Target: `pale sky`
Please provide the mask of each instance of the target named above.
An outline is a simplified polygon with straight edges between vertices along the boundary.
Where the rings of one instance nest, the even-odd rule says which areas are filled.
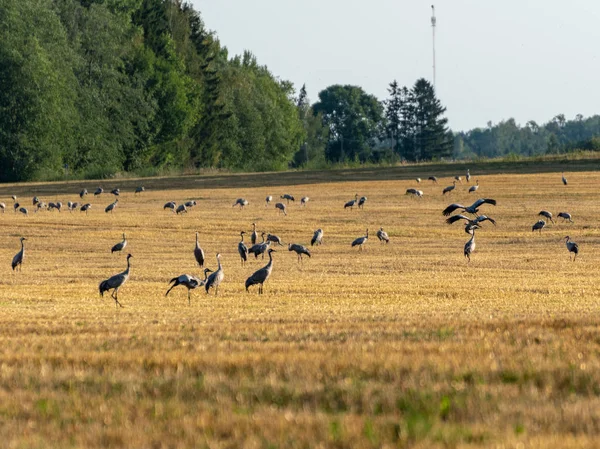
[[[436,36],[437,94],[447,109],[450,126],[456,131],[485,126],[489,120],[495,123],[513,116],[521,125],[532,119],[542,124],[562,112],[569,120],[579,113],[589,117],[600,112],[600,0],[439,0],[435,3],[437,20]],[[412,85],[418,77],[432,78],[431,0],[191,0],[195,8],[200,11],[208,28],[215,31],[232,56],[248,49],[278,77],[292,81],[298,90],[305,82],[311,102],[317,101],[319,91],[333,84],[355,84],[381,99],[385,99],[387,85],[396,78],[401,85]]]

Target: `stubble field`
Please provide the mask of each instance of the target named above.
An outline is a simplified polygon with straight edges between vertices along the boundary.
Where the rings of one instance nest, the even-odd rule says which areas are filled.
[[[412,179],[327,182],[327,176],[291,186],[256,186],[241,176],[225,179],[219,189],[199,188],[192,177],[163,182],[144,180],[147,191],[135,197],[131,188],[124,189],[114,215],[102,211],[114,198],[108,193],[94,199],[92,183],[0,186],[0,199],[11,209],[13,191],[31,209],[28,217],[8,211],[0,216],[0,446],[19,448],[74,447],[214,448],[413,447],[595,447],[600,436],[600,291],[599,262],[600,172],[566,173],[570,185],[563,187],[559,173],[472,176],[482,185],[477,193],[469,195],[463,183],[450,195],[440,195],[452,178],[443,177],[438,185],[422,181],[423,199],[404,196],[407,187],[419,187]],[[251,223],[288,241],[309,245],[314,229],[324,229],[324,241],[301,266],[285,246],[276,248],[273,273],[262,296],[244,291],[244,280],[268,261],[253,258],[242,268],[237,251],[240,230],[251,231]],[[215,254],[220,251],[226,278],[216,297],[195,289],[190,307],[183,286],[164,297],[168,280],[182,273],[200,274],[193,256],[196,230],[211,268],[216,268]],[[495,198],[498,206],[484,205],[481,211],[499,221],[497,227],[484,222],[470,265],[462,255],[468,237],[460,224],[446,225],[441,210],[453,201],[470,204],[479,197]],[[89,189],[90,213],[61,211],[32,213],[31,198],[37,193],[43,201],[80,201],[77,194],[83,185]],[[121,310],[108,295],[98,297],[98,282],[125,269],[126,252],[133,253],[131,278],[120,292]],[[530,232],[541,209],[571,212],[575,223],[549,223],[541,234]],[[295,194],[286,218],[264,204],[265,195]],[[199,202],[187,215],[178,216],[162,209],[166,200]],[[28,237],[23,272],[11,272],[10,261],[19,248],[19,236]],[[342,205],[357,193],[369,197],[363,210],[344,210]],[[577,262],[571,262],[563,239],[568,234],[581,246]],[[371,238],[362,253],[349,246],[368,227]],[[109,253],[124,231],[130,244],[124,253]],[[382,225],[392,241],[382,246],[374,235]],[[245,197],[251,204],[241,211],[231,207],[237,197]],[[119,181],[100,182],[104,188],[119,187]],[[307,207],[299,207],[299,197],[310,196]]]

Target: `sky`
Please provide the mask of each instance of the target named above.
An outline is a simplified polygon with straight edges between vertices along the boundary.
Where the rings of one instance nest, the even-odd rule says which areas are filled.
[[[436,91],[447,111],[450,127],[457,132],[512,118],[523,125],[530,119],[542,124],[562,112],[569,120],[579,113],[588,116],[600,113],[600,0],[444,0],[436,2]],[[192,0],[194,7],[200,11],[207,27],[215,32],[231,56],[249,50],[279,78],[292,81],[298,90],[305,82],[311,102],[318,101],[318,92],[332,84],[354,84],[383,100],[387,96],[387,85],[395,79],[402,85],[411,86],[420,76],[432,80],[432,55],[431,0]]]

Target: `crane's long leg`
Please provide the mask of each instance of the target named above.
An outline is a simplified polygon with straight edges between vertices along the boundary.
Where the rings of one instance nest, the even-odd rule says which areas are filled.
[[[188,288],[188,305],[191,305],[191,292]]]

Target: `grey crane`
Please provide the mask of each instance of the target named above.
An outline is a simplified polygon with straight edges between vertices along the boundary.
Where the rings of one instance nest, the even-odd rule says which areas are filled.
[[[27,208],[23,207],[20,207],[19,209],[19,213],[20,212],[25,215],[27,216],[28,215],[28,211]]]
[[[120,242],[114,245],[111,249],[111,254],[115,252],[119,252],[123,250],[127,246],[128,242],[126,238],[126,234],[124,233],[123,233],[123,240]]]
[[[258,234],[256,230],[256,223],[252,223],[253,231],[251,235],[251,241],[252,245],[255,245],[257,242]]]
[[[270,241],[271,242],[276,243],[280,246],[284,246],[283,245],[281,238],[276,235],[275,235],[268,233],[267,236],[266,241]]]
[[[278,209],[278,213],[283,212],[284,216],[287,216],[286,207],[286,205],[282,203],[279,202],[275,204],[275,208]]]
[[[465,243],[464,250],[464,255],[468,260],[469,263],[471,260],[470,256],[474,251],[476,246],[475,241],[475,230],[478,228],[473,228],[471,234],[472,235],[469,241]]]
[[[538,213],[539,216],[542,216],[548,219],[554,224],[555,224],[552,213],[548,211],[544,210],[543,210]]]
[[[195,207],[197,204],[198,203],[194,200],[190,200],[192,201],[187,201],[185,204],[186,207],[189,208]]]
[[[365,196],[361,196],[358,202],[358,208],[364,208],[364,204],[366,203],[367,199],[367,197]]]
[[[295,200],[294,196],[289,194],[284,194],[279,197],[282,199],[288,200],[287,201],[288,205],[290,200],[291,201],[294,202]]]
[[[184,213],[187,213],[187,209],[185,204],[182,204],[178,206],[175,211],[177,215]]]
[[[48,205],[48,210],[50,211],[54,209],[56,209],[60,212],[62,207],[62,203],[60,202],[55,202],[57,203],[51,202],[49,202]]]
[[[311,240],[311,246],[317,245],[321,245],[324,233],[323,235],[323,230],[319,228],[315,231]]]
[[[170,201],[164,204],[166,205],[163,206],[163,210],[166,209],[170,209],[174,213],[177,206],[177,205],[175,201]]]
[[[455,176],[454,179],[455,180],[458,182],[460,182],[462,185],[462,180],[461,176]]]
[[[93,206],[89,203],[85,203],[87,204],[82,205],[80,209],[81,212],[85,212],[87,216],[89,209]]]
[[[12,268],[13,272],[17,268],[19,268],[19,271],[22,271],[22,266],[24,259],[25,256],[24,243],[27,239],[25,237],[21,237],[20,240],[21,246],[21,250],[13,257],[12,262]]]
[[[240,255],[241,261],[242,266],[244,266],[248,256],[248,249],[244,242],[244,239],[245,231],[241,231],[240,234],[241,240],[238,244],[238,251]]]
[[[127,259],[127,266],[126,270],[111,277],[107,279],[102,281],[99,285],[99,292],[101,297],[103,297],[104,293],[113,290],[111,296],[115,301],[117,307],[124,307],[118,300],[118,292],[121,287],[126,283],[129,278],[130,272],[130,260],[133,256],[130,254],[128,254]]]
[[[42,201],[41,201],[37,203],[36,210],[35,212],[37,213],[39,211],[47,207],[46,203]]]
[[[0,203],[0,208],[2,211],[3,214],[5,211],[6,206],[5,203],[1,202]]]
[[[456,181],[453,181],[453,185],[445,187],[443,190],[443,195],[452,191],[456,188]]]
[[[95,196],[101,195],[104,191],[103,188],[99,187],[95,190],[94,195]]]
[[[254,273],[246,280],[245,285],[246,291],[249,292],[249,287],[257,284],[259,285],[258,294],[263,294],[264,292],[263,286],[270,276],[272,271],[273,263],[272,253],[277,251],[273,249],[269,249],[268,252],[269,260],[268,264],[264,267],[258,270]]]
[[[165,294],[167,297],[172,289],[180,285],[182,285],[186,287],[188,291],[188,305],[192,304],[191,303],[191,290],[192,290],[205,285],[207,281],[207,277],[209,272],[213,271],[209,268],[204,268],[204,279],[202,280],[194,276],[187,274],[183,274],[177,277],[172,278],[169,282],[169,284],[172,284]]]
[[[114,213],[114,209],[116,208],[118,203],[118,199],[112,203],[108,205],[105,209],[105,213],[112,212],[110,213]]]
[[[15,214],[19,209],[20,207],[20,203],[19,202],[15,202],[13,206]]]
[[[134,195],[137,194],[141,193],[145,191],[145,187],[143,186],[138,186],[135,190]]]
[[[421,183],[421,178],[418,177],[415,179],[417,183]]]
[[[571,253],[573,253],[574,254],[573,261],[574,262],[578,254],[579,250],[578,244],[571,240],[569,236],[567,236],[563,239],[565,239],[565,243],[569,253],[570,261],[571,259]]]
[[[75,210],[79,207],[79,203],[77,202],[73,202],[69,201],[67,204],[67,209],[71,212]]]
[[[352,242],[351,247],[358,246],[359,246],[359,251],[362,251],[363,249],[363,245],[367,243],[368,239],[368,228],[366,231],[366,235],[361,237],[357,238]]]
[[[541,233],[542,229],[545,227],[546,223],[544,220],[538,220],[532,227],[532,232],[533,232],[537,230]]]
[[[302,262],[302,255],[307,255],[310,259],[311,255],[311,254],[309,250],[304,246],[299,244],[292,243],[288,244],[288,250],[296,252],[296,253],[298,257],[298,262]]]
[[[83,197],[87,195],[88,193],[87,189],[84,188],[79,194],[80,198],[83,199]]]
[[[240,206],[240,210],[242,209],[249,204],[247,200],[243,198],[237,198],[235,202],[232,207],[234,207],[238,205]]]
[[[38,197],[36,196],[34,196],[32,200],[32,204],[33,206],[37,205],[40,201]]]
[[[265,202],[265,207],[266,207],[272,202],[273,198],[273,196],[272,195],[268,195],[267,197],[266,195]]]
[[[205,284],[206,294],[209,294],[209,289],[214,288],[215,290],[215,296],[219,295],[218,294],[218,288],[224,279],[224,274],[220,260],[221,256],[218,252],[216,256],[218,264],[218,269],[209,276]]]
[[[430,176],[429,175],[428,180],[430,180],[434,183],[437,183],[438,181],[437,177],[435,176]]]
[[[479,183],[477,179],[476,182],[476,184],[470,187],[468,193],[473,193],[477,191],[479,187]]]
[[[355,205],[357,204],[358,200],[358,194],[355,194],[355,196],[354,200],[351,200],[345,203],[344,208],[344,209],[349,208],[352,210]]]
[[[564,175],[564,171],[562,174],[562,182],[564,186],[565,184],[565,187],[568,183],[566,177]]]
[[[495,227],[496,221],[490,217],[483,215],[478,216],[473,219],[461,214],[460,214],[449,217],[446,221],[447,224],[452,224],[458,221],[463,220],[465,221],[465,232],[472,235],[472,230],[480,228],[479,223],[486,221],[490,221]]]
[[[310,198],[307,196],[303,197],[302,197],[300,202],[301,206],[306,206],[306,205]]]
[[[200,233],[196,232],[196,239],[194,251],[194,257],[200,268],[204,267],[205,259],[205,254],[202,248],[200,247],[199,242],[199,234]]]
[[[260,255],[262,255],[263,260],[264,258],[264,253],[270,248],[271,242],[269,241],[265,241],[265,232],[261,233],[262,239],[263,239],[261,243],[258,243],[252,246],[248,251],[249,254],[254,254],[256,259]]]
[[[385,242],[386,244],[389,243],[389,239],[390,240],[388,235],[387,232],[384,231],[383,227],[379,227],[381,228],[377,231],[377,236],[380,242]]]
[[[574,223],[572,219],[572,217],[570,213],[566,212],[560,212],[558,215],[558,217],[563,218],[563,221],[569,221],[570,223]]]
[[[15,203],[17,200],[17,196],[16,195],[12,195],[11,197]]]
[[[444,216],[449,216],[453,212],[458,209],[462,209],[464,212],[469,213],[474,215],[478,215],[479,207],[485,204],[490,204],[495,206],[498,202],[494,199],[480,198],[470,206],[464,206],[460,204],[456,203],[451,204],[446,208],[442,212]]]
[[[420,190],[415,189],[413,188],[409,188],[408,190],[407,188],[405,195],[411,195],[414,197],[422,198],[423,194],[424,193]]]
[[[467,183],[469,183],[471,178],[470,171],[471,170],[467,169],[466,178]]]
[[[111,193],[112,194],[115,196],[119,196],[120,194],[120,189],[118,188],[116,188],[112,190]]]

